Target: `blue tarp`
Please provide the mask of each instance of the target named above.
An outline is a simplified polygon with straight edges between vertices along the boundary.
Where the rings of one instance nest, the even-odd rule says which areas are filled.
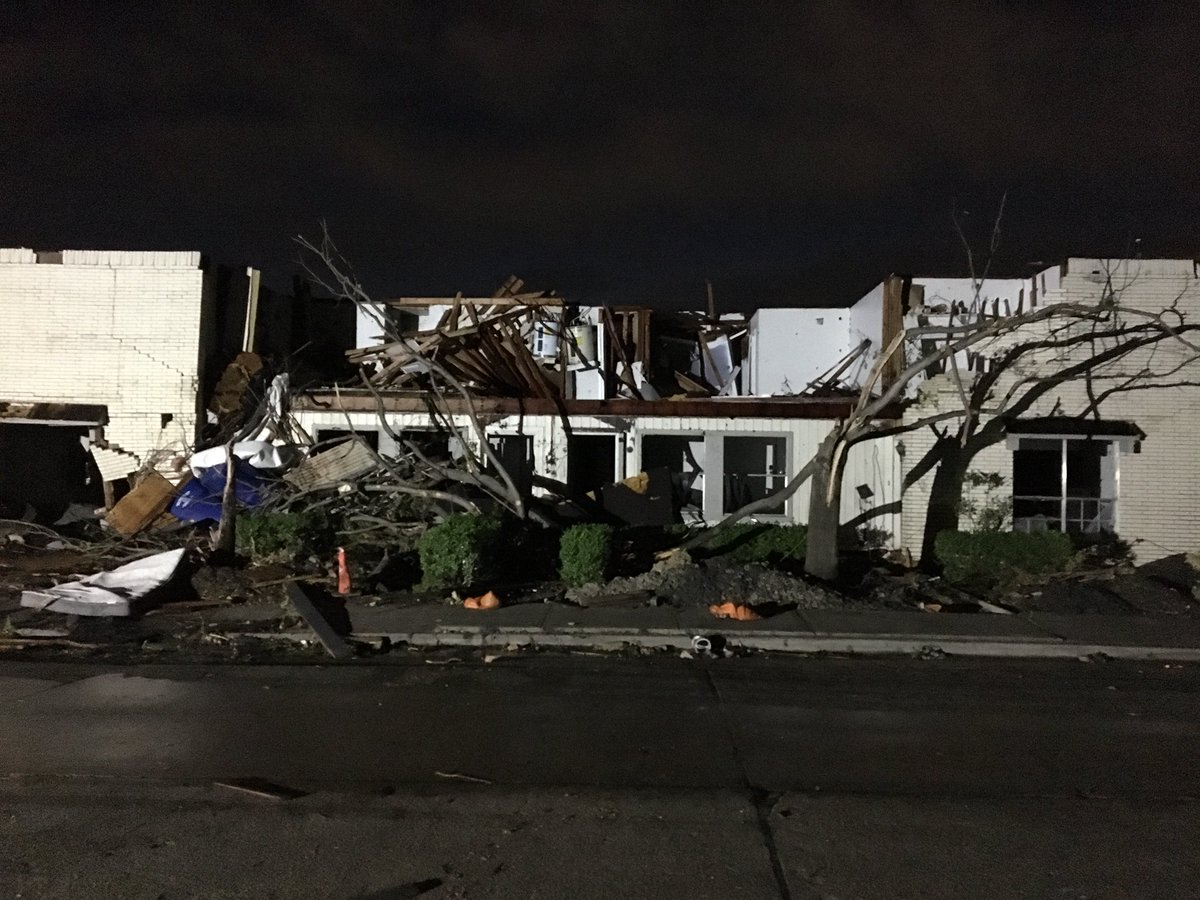
[[[170,507],[171,514],[184,522],[220,521],[222,500],[226,478],[226,467],[224,463],[203,470],[179,491]],[[252,508],[259,505],[266,499],[269,489],[269,481],[261,472],[240,459],[235,459],[234,476],[235,495],[239,505]]]

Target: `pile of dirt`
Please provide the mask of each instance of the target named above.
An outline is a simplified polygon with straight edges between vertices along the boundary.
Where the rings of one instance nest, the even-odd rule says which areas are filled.
[[[634,576],[615,578],[603,585],[590,585],[568,592],[567,599],[584,605],[603,602],[605,596],[652,595],[659,603],[680,607],[718,603],[729,601],[752,606],[816,608],[846,608],[846,600],[839,594],[790,574],[761,565],[733,563],[717,558],[701,561],[694,560],[684,551],[679,551],[659,562],[648,572]]]

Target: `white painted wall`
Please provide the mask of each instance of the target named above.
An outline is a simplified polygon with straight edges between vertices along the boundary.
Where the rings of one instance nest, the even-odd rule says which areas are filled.
[[[871,342],[867,351],[845,374],[844,379],[847,384],[856,385],[862,382],[882,348],[884,286],[882,282],[849,308],[850,348],[857,346],[865,339]]]
[[[378,345],[384,341],[383,330],[379,320],[384,314],[382,304],[356,304],[356,347],[361,349]]]
[[[199,252],[63,251],[61,263],[37,263],[34,252],[21,249],[0,249],[0,399],[39,402],[67,402],[105,404],[110,414],[104,437],[126,453],[108,455],[104,476],[114,479],[137,469],[153,450],[189,447],[197,437],[198,391],[200,376],[202,312],[205,279]],[[173,420],[163,427],[162,414],[169,414]]]
[[[769,308],[756,311],[749,321],[749,394],[763,396],[802,393],[809,383],[839,363],[857,342],[851,339],[851,312],[849,308],[821,309]]]

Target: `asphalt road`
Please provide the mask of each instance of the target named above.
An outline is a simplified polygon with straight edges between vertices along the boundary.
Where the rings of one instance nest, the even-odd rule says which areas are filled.
[[[1200,897],[1200,667],[1152,663],[754,658],[696,661],[669,658],[513,657],[486,663],[465,654],[461,660],[393,666],[269,667],[236,666],[111,668],[0,663],[0,896],[47,897],[828,897]],[[253,776],[306,794],[295,799],[271,800],[215,784]]]

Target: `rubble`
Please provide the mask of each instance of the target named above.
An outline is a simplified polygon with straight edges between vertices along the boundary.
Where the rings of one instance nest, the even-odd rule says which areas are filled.
[[[583,606],[603,605],[607,597],[637,595],[650,596],[663,603],[677,607],[708,606],[714,598],[736,598],[740,604],[750,607],[785,608],[842,609],[856,605],[854,601],[838,593],[782,571],[759,564],[739,564],[716,558],[695,562],[683,552],[656,563],[650,571],[640,575],[617,577],[602,585],[591,585],[567,595]]]

